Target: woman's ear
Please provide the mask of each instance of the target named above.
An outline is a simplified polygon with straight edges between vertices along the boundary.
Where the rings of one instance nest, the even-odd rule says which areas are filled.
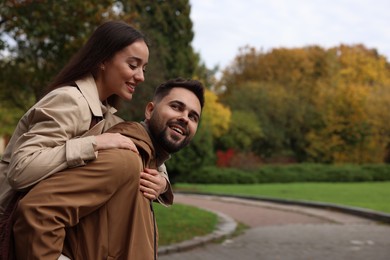
[[[155,107],[155,104],[153,102],[149,102],[146,107],[145,110],[145,119],[148,120],[150,119],[153,111]]]

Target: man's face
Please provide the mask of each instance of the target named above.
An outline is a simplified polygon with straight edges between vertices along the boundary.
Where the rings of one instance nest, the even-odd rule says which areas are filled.
[[[193,138],[197,130],[201,113],[201,106],[199,101],[195,94],[184,88],[176,87],[171,89],[170,93],[157,103],[150,102],[146,108],[145,114],[150,131],[156,142],[157,142],[169,153],[173,153],[178,151],[187,145]]]

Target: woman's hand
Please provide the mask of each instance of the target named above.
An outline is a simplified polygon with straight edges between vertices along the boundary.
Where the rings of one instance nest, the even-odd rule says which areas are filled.
[[[146,168],[141,174],[140,186],[140,190],[147,199],[153,200],[157,199],[160,195],[161,194],[165,192],[167,185],[167,181],[158,171],[154,169],[150,169]]]
[[[96,151],[113,148],[129,149],[137,153],[138,155],[138,151],[133,141],[129,138],[125,136],[118,133],[103,133],[103,134],[95,136],[96,143],[95,150]]]

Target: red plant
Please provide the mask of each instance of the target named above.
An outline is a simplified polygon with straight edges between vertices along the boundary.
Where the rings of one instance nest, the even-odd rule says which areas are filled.
[[[235,154],[234,150],[231,148],[226,151],[224,151],[218,150],[216,154],[217,156],[217,166],[220,167],[229,167],[233,158]]]

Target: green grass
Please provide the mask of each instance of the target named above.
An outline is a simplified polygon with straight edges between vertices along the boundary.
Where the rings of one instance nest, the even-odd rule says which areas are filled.
[[[171,244],[187,240],[197,236],[201,236],[206,235],[214,231],[218,222],[218,216],[208,211],[202,210],[192,206],[177,204],[167,208],[159,204],[155,203],[154,206],[157,222],[159,233],[159,246]]]
[[[201,184],[176,184],[174,188],[180,190],[202,192],[222,194],[232,194],[256,196],[309,201],[326,202],[336,204],[365,208],[383,212],[390,213],[390,182],[362,182],[360,183],[297,183],[275,184],[222,185],[216,184],[211,185]]]

